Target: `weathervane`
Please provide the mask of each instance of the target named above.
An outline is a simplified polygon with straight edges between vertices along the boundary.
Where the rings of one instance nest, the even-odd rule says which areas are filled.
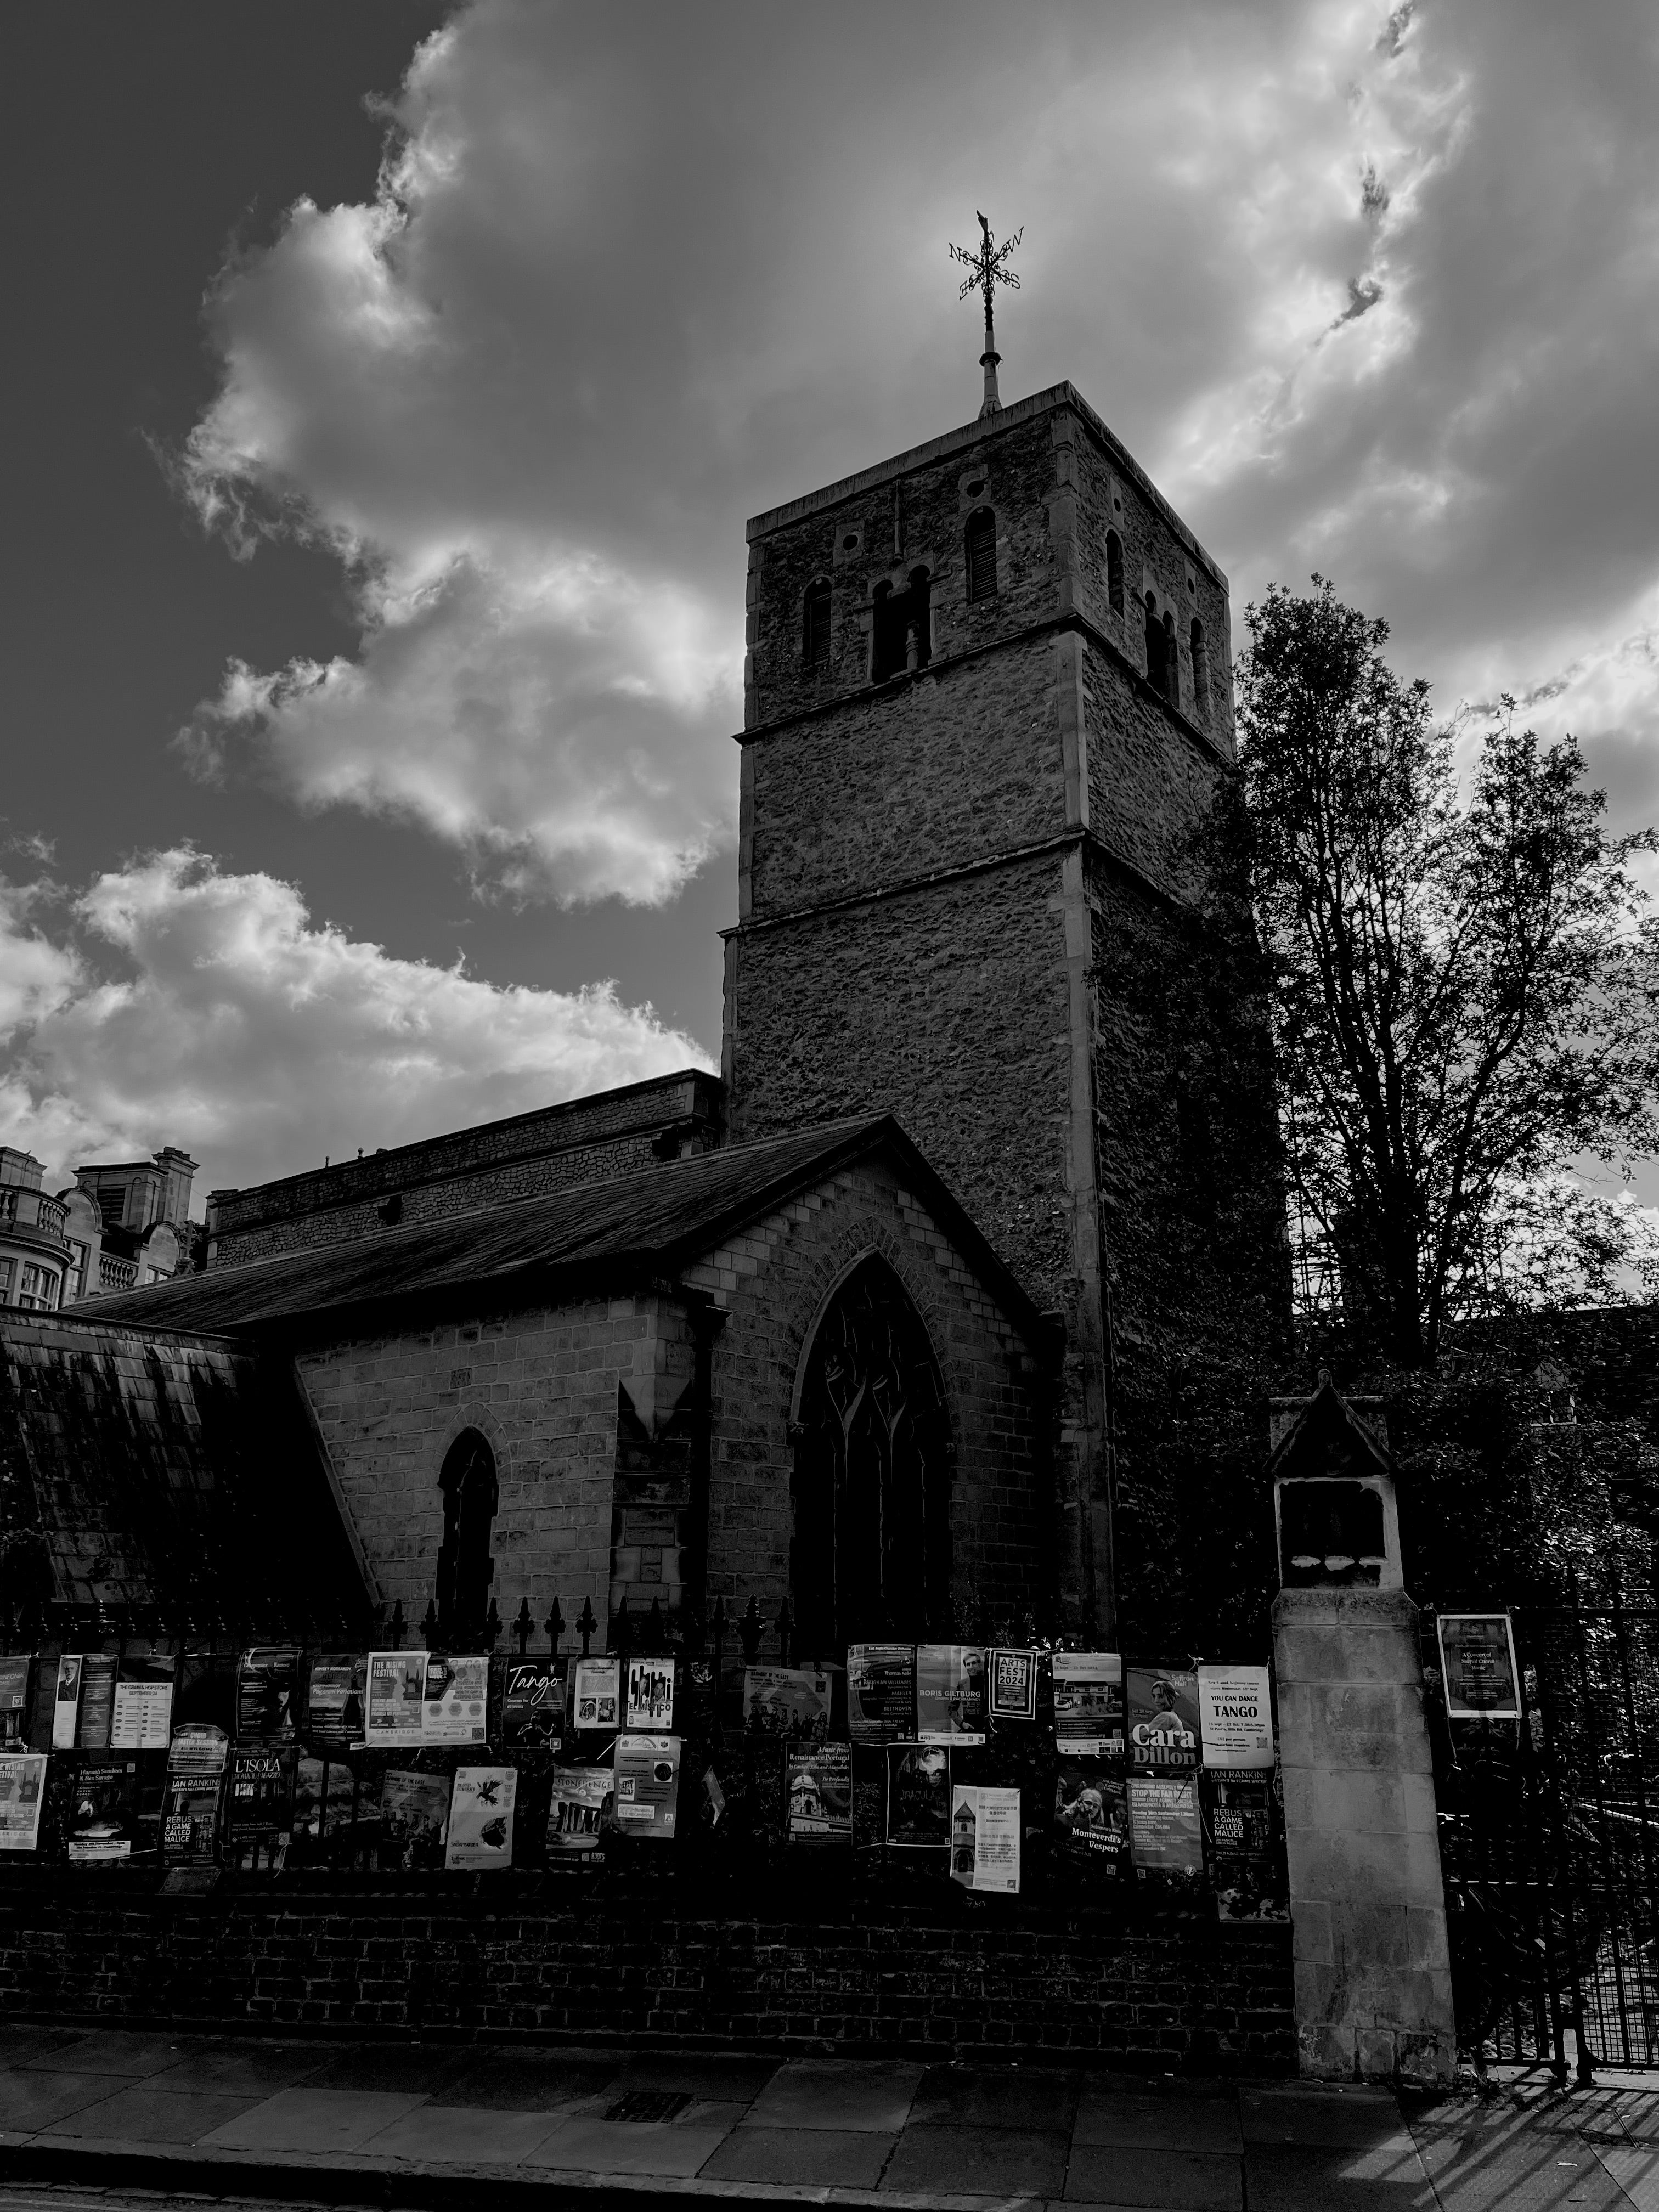
[[[1023,227],[994,248],[991,229],[982,213],[978,214],[982,236],[981,247],[975,253],[951,244],[949,255],[974,272],[961,286],[959,298],[965,300],[976,288],[983,291],[985,315],[985,349],[980,359],[984,370],[984,399],[980,413],[981,420],[1001,410],[995,371],[1000,357],[995,349],[993,307],[994,286],[1000,283],[1018,289],[1020,279],[1005,265],[1023,236]]]

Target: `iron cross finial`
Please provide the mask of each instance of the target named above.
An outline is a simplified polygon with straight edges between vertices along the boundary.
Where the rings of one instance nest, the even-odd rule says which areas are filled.
[[[981,231],[981,245],[976,252],[951,244],[949,255],[972,272],[960,287],[959,298],[964,300],[975,289],[982,290],[985,313],[985,349],[980,359],[985,373],[984,402],[981,410],[981,419],[1000,410],[995,371],[1000,357],[995,349],[994,329],[994,293],[998,283],[1018,289],[1020,279],[1007,265],[1010,256],[1023,237],[1023,227],[996,246],[987,217],[976,211]]]

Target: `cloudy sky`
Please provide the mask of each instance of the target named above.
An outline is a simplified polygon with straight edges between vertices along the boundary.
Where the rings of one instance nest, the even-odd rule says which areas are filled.
[[[1427,675],[1445,711],[1514,690],[1540,727],[1577,731],[1620,828],[1659,817],[1659,22],[1650,0],[1425,0],[1416,8],[1305,0],[777,5],[289,0],[281,8],[56,3],[9,21],[7,509],[11,530],[0,863],[0,1139],[32,1146],[64,1181],[77,1159],[189,1146],[209,1186],[246,1182],[718,1054],[720,926],[732,917],[744,516],[973,416],[979,333],[945,257],[983,207],[1000,232],[1024,225],[1020,289],[999,318],[1006,398],[1071,378],[1107,417],[1231,575],[1237,644],[1249,597],[1316,568],[1392,627],[1401,673]]]

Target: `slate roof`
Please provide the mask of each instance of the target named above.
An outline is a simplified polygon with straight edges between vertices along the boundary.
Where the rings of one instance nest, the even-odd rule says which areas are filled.
[[[587,1285],[671,1273],[851,1160],[884,1151],[1010,1316],[1036,1345],[1054,1333],[963,1210],[890,1115],[832,1122],[491,1208],[377,1232],[371,1237],[183,1277],[73,1310],[144,1327],[234,1334],[306,1328],[351,1310],[415,1300],[477,1303],[481,1290],[517,1301],[569,1298]]]

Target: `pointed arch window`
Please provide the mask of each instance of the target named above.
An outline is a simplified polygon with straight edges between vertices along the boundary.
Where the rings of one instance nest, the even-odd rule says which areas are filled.
[[[439,1480],[444,1510],[444,1534],[438,1557],[435,1595],[441,1636],[453,1645],[483,1632],[495,1568],[490,1547],[499,1494],[495,1455],[486,1438],[477,1429],[467,1428],[454,1440],[445,1456]]]
[[[965,531],[965,560],[968,600],[972,603],[996,597],[999,588],[995,517],[991,508],[981,507],[969,514]]]
[[[1155,594],[1148,590],[1145,600],[1145,647],[1147,680],[1156,690],[1167,695],[1165,668],[1165,632],[1158,617]]]
[[[1122,541],[1115,530],[1109,530],[1106,541],[1108,597],[1110,611],[1120,617],[1125,612],[1124,563]]]
[[[943,1378],[924,1324],[891,1267],[874,1255],[859,1266],[840,1288],[816,1331],[803,1382],[796,1439],[791,1574],[800,1651],[824,1656],[849,1641],[869,1638],[921,1638],[945,1632],[950,1614],[950,1442]]]
[[[1201,721],[1208,719],[1211,706],[1209,672],[1204,629],[1200,619],[1195,616],[1191,620],[1189,641],[1193,674],[1195,714]]]
[[[1163,623],[1164,641],[1163,661],[1164,695],[1171,705],[1179,707],[1181,701],[1180,675],[1176,635],[1173,615],[1166,612]]]
[[[931,657],[931,578],[927,567],[913,568],[904,588],[896,591],[885,580],[877,585],[872,595],[872,681],[879,683],[908,670],[913,672],[928,665]]]
[[[816,578],[808,586],[803,600],[803,665],[809,671],[828,668],[830,657],[830,586],[827,578]]]

